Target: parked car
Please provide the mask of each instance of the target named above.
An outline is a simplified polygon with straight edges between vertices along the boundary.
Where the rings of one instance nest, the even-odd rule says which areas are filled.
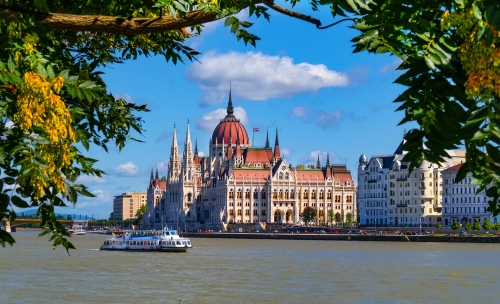
[[[319,230],[318,233],[321,234],[325,234],[327,233],[323,230]]]
[[[464,231],[460,231],[460,235],[463,236],[469,235],[468,234],[468,233]]]
[[[427,231],[423,231],[422,234],[425,235],[431,234],[431,232]]]
[[[272,233],[278,233],[278,231],[276,230],[272,230]]]

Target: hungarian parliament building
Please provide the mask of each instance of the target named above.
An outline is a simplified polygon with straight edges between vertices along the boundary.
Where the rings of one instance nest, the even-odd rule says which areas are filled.
[[[246,129],[235,116],[230,92],[226,115],[215,128],[209,143],[209,153],[205,156],[198,156],[197,142],[193,148],[188,122],[182,154],[182,159],[179,153],[176,130],[174,125],[167,177],[160,177],[152,172],[147,190],[147,208],[143,223],[146,227],[152,229],[167,225],[186,230],[223,230],[228,228],[228,224],[241,224],[257,225],[272,224],[293,225],[302,223],[301,215],[305,207],[313,207],[317,213],[315,223],[327,223],[333,214],[335,222],[356,221],[356,187],[351,174],[344,165],[330,164],[328,156],[324,167],[320,165],[319,158],[316,165],[300,165],[293,167],[281,156],[277,130],[273,149],[270,145],[267,133],[265,146],[258,147],[252,146]]]

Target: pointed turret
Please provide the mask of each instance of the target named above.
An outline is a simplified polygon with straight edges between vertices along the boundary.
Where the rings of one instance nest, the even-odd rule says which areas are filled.
[[[193,165],[194,157],[192,149],[192,146],[190,134],[190,129],[189,120],[188,120],[186,132],[186,138],[184,144],[183,156],[182,163],[182,171],[184,180],[191,180],[193,177],[194,169]]]
[[[151,170],[150,180],[153,180],[154,179],[153,172],[153,167]]]
[[[269,139],[268,130],[266,130],[266,142],[265,147],[266,149],[270,149]]]
[[[176,134],[176,127],[174,123],[173,138],[171,148],[170,158],[169,162],[168,175],[167,177],[169,182],[172,182],[177,180],[181,171],[180,161],[180,157],[178,151],[177,139]]]
[[[232,101],[231,84],[230,82],[230,90],[228,103],[227,112],[227,116],[233,117],[234,115],[234,110]]]
[[[194,164],[197,165],[201,164],[200,163],[198,152],[197,142],[197,138],[195,141],[194,161]]]
[[[326,178],[331,177],[331,170],[329,157],[329,153],[327,153],[326,168],[326,175],[325,173]]]
[[[320,169],[321,167],[320,161],[319,154],[318,154],[316,166],[317,169]]]
[[[278,135],[278,131],[276,128],[276,135],[275,142],[274,153],[273,155],[275,159],[277,159],[281,157],[280,154],[279,144]]]
[[[160,180],[159,179],[158,166],[157,168],[156,166],[156,171],[155,178],[156,180]]]

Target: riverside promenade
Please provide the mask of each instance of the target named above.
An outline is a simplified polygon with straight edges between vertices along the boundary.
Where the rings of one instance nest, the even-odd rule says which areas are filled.
[[[261,233],[215,232],[199,232],[201,233],[185,232],[182,236],[193,238],[222,238],[245,239],[262,239],[285,240],[313,240],[336,241],[362,241],[395,242],[435,242],[478,243],[500,243],[500,237],[496,236],[461,236],[409,235],[398,235],[394,234],[382,235],[368,235],[342,234],[294,233]]]

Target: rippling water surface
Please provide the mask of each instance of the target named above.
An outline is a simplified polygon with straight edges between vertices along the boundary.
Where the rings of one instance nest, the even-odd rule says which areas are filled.
[[[97,249],[108,236],[88,234],[84,236],[74,236],[70,239],[77,248],[69,257],[61,247],[53,251],[46,237],[37,238],[38,232],[20,231],[13,234],[17,242],[14,247],[0,248],[0,302],[5,303],[264,303],[362,303],[474,303],[497,302],[500,279],[500,244],[411,243],[326,241],[263,240],[209,239],[192,239],[194,248],[186,253],[101,252]]]

